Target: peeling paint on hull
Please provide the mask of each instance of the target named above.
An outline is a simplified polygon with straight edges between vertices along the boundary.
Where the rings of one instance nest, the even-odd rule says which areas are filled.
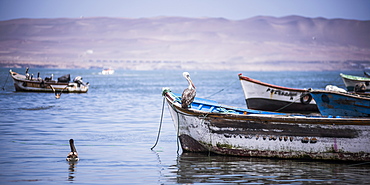
[[[193,109],[182,109],[179,103],[174,100],[173,93],[165,94],[169,108],[175,127],[178,131],[181,144],[184,151],[197,152],[211,152],[224,155],[233,155],[238,156],[280,158],[295,159],[334,160],[355,161],[370,161],[370,118],[331,118],[317,117],[309,118],[302,116],[274,115],[217,113],[200,111]]]
[[[342,116],[347,116],[366,117],[370,117],[370,96],[362,96],[355,94],[344,93],[329,91],[312,91],[311,94],[316,101],[321,114],[323,115]]]

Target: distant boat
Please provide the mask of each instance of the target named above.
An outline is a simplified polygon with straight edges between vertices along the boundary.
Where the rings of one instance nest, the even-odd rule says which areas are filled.
[[[239,108],[223,105],[211,100],[204,99],[196,97],[189,108],[182,108],[181,103],[181,94],[172,93],[169,88],[164,88],[162,94],[167,102],[170,113],[175,126],[176,132],[182,148],[186,152],[209,152],[224,155],[277,158],[300,159],[334,160],[353,161],[370,161],[370,118],[348,118],[316,116],[293,115],[281,113],[268,112]]]
[[[356,94],[345,93],[341,92],[329,91],[312,91],[311,94],[315,100],[319,109],[320,113],[325,116],[340,116],[361,117],[370,117],[370,96],[363,96]]]
[[[114,69],[110,68],[104,68],[101,73],[104,75],[110,75],[114,74],[115,70],[114,72]]]
[[[14,83],[15,90],[18,91],[41,92],[48,92],[79,93],[86,93],[89,88],[89,83],[85,83],[82,81],[82,77],[78,76],[70,83],[70,74],[58,78],[57,80],[54,80],[52,76],[44,79],[40,78],[38,73],[38,77],[34,77],[28,73],[28,67],[26,70],[26,74],[22,75],[11,70],[9,71]]]
[[[348,91],[361,92],[370,92],[370,78],[357,76],[342,74],[344,73],[340,73],[340,75]]]
[[[284,87],[270,84],[253,79],[239,74],[239,77],[245,97],[246,103],[248,108],[251,109],[270,111],[287,112],[308,113],[315,112],[319,112],[315,102],[312,98],[307,89],[300,89]]]

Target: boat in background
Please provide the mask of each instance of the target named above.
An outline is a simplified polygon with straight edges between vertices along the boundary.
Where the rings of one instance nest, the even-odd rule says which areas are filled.
[[[269,84],[238,74],[245,97],[246,103],[248,108],[251,109],[270,111],[287,112],[306,113],[310,113],[319,112],[315,102],[310,95],[309,90],[305,89],[298,89],[285,87]]]
[[[110,75],[114,74],[115,70],[114,72],[114,69],[110,68],[104,68],[101,73],[104,75]]]
[[[357,94],[332,91],[320,91],[316,90],[310,92],[312,96],[316,102],[319,110],[322,115],[327,116],[341,116],[362,117],[370,117],[370,96],[365,96]]]
[[[74,79],[71,83],[70,78],[70,74],[60,77],[56,80],[53,79],[53,75],[44,79],[40,78],[39,72],[36,78],[28,73],[29,68],[27,68],[24,76],[20,74],[11,70],[9,72],[13,80],[15,89],[17,91],[40,92],[52,92],[57,93],[55,92],[72,93],[86,93],[89,88],[89,82],[85,83],[82,81],[82,77],[78,76],[74,78]]]
[[[348,91],[359,93],[361,93],[370,92],[370,78],[362,77],[358,76],[348,75],[341,73],[340,74],[340,75]]]
[[[294,115],[237,108],[220,104],[214,101],[195,97],[195,98],[190,108],[182,108],[181,103],[181,95],[173,93],[169,88],[164,88],[162,94],[166,101],[183,151],[194,152],[210,152],[223,155],[295,159],[335,160],[352,161],[370,161],[370,118],[350,118],[314,116]]]

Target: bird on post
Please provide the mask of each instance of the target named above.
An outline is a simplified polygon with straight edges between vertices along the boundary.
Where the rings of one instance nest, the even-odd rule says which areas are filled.
[[[71,151],[68,155],[66,159],[66,160],[71,162],[75,162],[79,160],[78,155],[78,154],[74,145],[74,140],[72,139],[69,140]]]
[[[181,105],[183,109],[189,108],[190,105],[193,101],[196,95],[196,90],[195,86],[190,78],[190,74],[188,72],[184,72],[183,74],[184,78],[188,81],[189,86],[183,91],[181,101],[182,105]]]

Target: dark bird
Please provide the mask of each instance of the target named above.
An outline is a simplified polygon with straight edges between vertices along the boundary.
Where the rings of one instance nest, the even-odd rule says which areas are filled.
[[[71,162],[75,162],[79,160],[78,155],[78,154],[74,145],[74,140],[72,139],[70,139],[69,142],[71,150],[71,151],[68,155],[66,159],[66,160]]]
[[[193,102],[196,95],[196,89],[191,79],[190,78],[190,74],[188,72],[184,72],[183,75],[188,82],[189,84],[188,88],[187,88],[183,91],[182,96],[181,102],[182,104],[182,108],[189,108],[190,104]]]

